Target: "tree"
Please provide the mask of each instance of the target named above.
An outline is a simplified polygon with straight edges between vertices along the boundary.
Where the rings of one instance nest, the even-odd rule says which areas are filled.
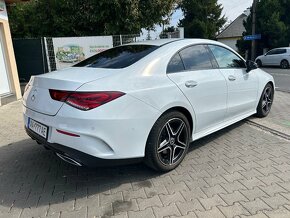
[[[155,24],[161,24],[163,18],[170,14],[175,4],[175,0],[113,0],[109,1],[105,0],[90,0],[86,1],[78,0],[33,0],[23,3],[19,3],[14,6],[9,7],[8,11],[9,15],[11,29],[13,37],[17,37],[64,36],[80,36],[103,35],[126,34],[135,34],[140,32],[142,28],[153,29]]]
[[[290,41],[290,17],[288,14],[290,10],[290,0],[261,0],[257,3],[256,16],[256,33],[262,34],[262,39],[257,41],[257,54],[263,54],[263,48],[273,49],[271,48],[279,47],[288,46]],[[251,46],[251,42],[249,41],[240,40],[237,42],[237,46],[241,54],[245,54],[246,50],[250,50]],[[251,24],[252,20],[251,14],[244,23],[245,28],[246,30],[243,34],[243,36],[247,35],[251,35],[252,28]]]
[[[225,16],[222,16],[222,11],[223,9],[221,5],[217,3],[217,0],[183,0],[179,5],[184,15],[184,19],[180,20],[179,25],[185,28],[185,37],[190,38],[204,38],[215,39],[216,35],[220,29],[226,22]]]

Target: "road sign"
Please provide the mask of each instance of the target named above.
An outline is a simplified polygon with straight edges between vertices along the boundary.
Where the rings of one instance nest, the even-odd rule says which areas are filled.
[[[248,41],[257,40],[261,39],[261,34],[258,34],[254,35],[248,35],[243,37],[243,39]]]

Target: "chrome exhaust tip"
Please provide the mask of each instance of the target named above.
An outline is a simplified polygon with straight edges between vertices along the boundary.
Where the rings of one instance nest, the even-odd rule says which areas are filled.
[[[70,164],[81,167],[82,165],[82,164],[68,156],[58,153],[56,153],[57,156],[64,161]]]

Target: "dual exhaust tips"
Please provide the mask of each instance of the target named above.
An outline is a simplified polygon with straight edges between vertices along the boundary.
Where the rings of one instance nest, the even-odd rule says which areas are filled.
[[[59,153],[55,153],[59,158],[68,163],[76,166],[81,167],[82,165],[81,163],[75,160],[70,157]]]

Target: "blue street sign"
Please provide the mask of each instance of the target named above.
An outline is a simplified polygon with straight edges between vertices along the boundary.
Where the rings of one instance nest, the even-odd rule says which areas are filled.
[[[258,34],[254,35],[248,35],[243,37],[243,39],[248,41],[257,40],[261,39],[261,34]]]

